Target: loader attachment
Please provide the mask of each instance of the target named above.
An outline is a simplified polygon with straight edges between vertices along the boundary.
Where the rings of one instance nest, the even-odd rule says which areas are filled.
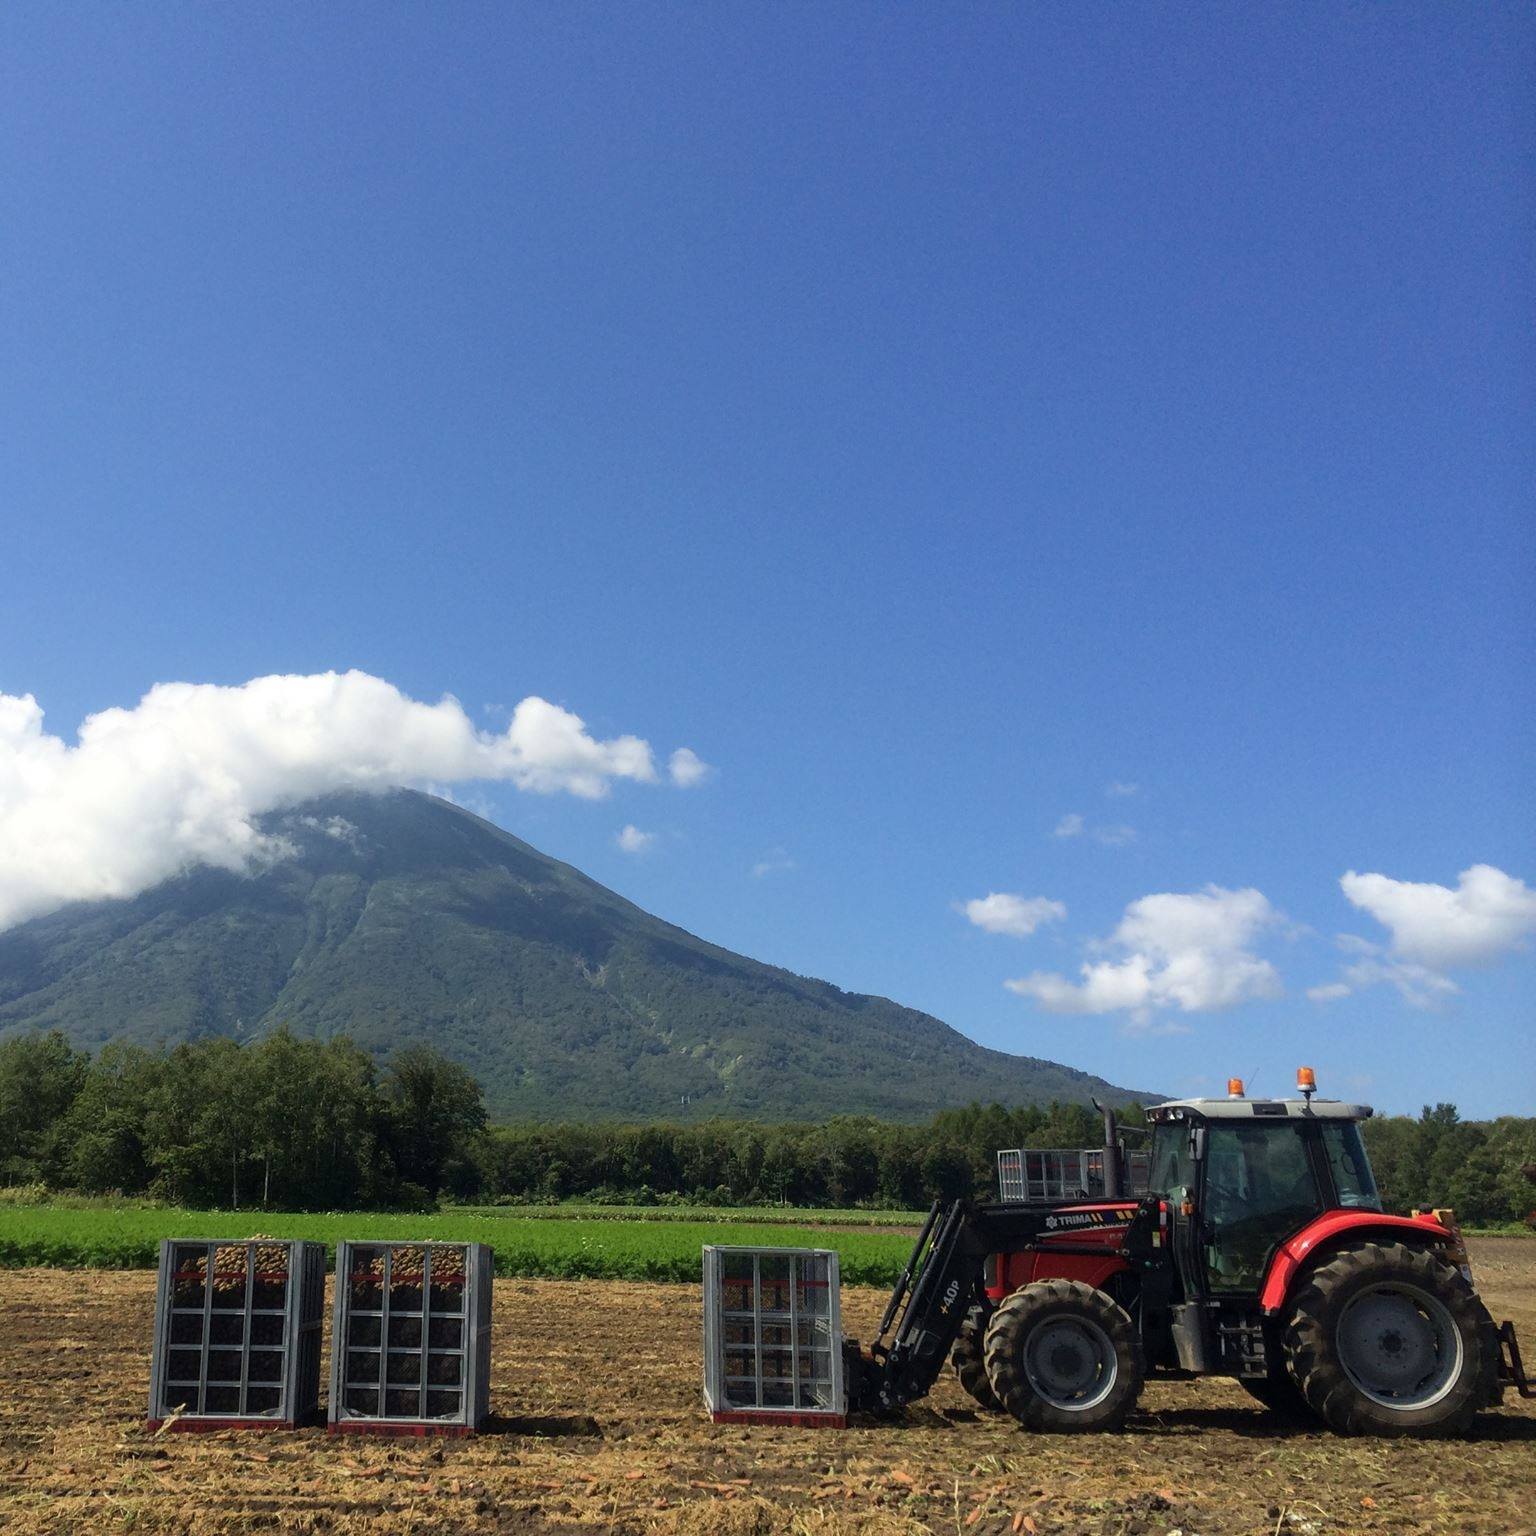
[[[1499,1350],[1498,1377],[1500,1385],[1513,1387],[1522,1398],[1536,1398],[1536,1386],[1526,1376],[1513,1322],[1505,1320],[1498,1329]]]
[[[935,1200],[932,1205],[904,1269],[898,1280],[882,1316],[877,1332],[877,1340],[883,1339],[907,1294],[941,1210],[942,1202]]]
[[[866,1357],[855,1346],[846,1351],[851,1408],[869,1411],[893,1410],[927,1394],[939,1376],[977,1289],[987,1252],[967,1202],[958,1200],[946,1211],[935,1203],[887,1306],[878,1334]],[[893,1320],[896,1327],[887,1342]]]

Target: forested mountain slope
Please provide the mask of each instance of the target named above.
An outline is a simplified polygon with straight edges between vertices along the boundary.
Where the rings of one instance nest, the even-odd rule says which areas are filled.
[[[286,1022],[299,1034],[347,1034],[378,1055],[408,1041],[429,1040],[480,1078],[494,1117],[697,1119],[712,1115],[801,1120],[850,1111],[909,1120],[976,1099],[1018,1103],[1134,1095],[1054,1062],[986,1050],[936,1019],[883,998],[851,994],[714,946],[655,917],[499,828],[447,802],[413,791],[335,795],[267,818],[265,828],[291,843],[293,854],[252,877],[200,868],[129,900],[78,904],[0,934],[0,1036],[33,1027],[62,1029],[77,1046],[124,1038],[149,1045],[220,1033],[246,1039]]]

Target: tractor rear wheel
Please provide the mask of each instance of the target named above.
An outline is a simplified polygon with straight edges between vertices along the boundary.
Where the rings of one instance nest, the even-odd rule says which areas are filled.
[[[1002,1405],[992,1388],[987,1373],[984,1355],[984,1338],[990,1310],[978,1304],[971,1307],[962,1324],[951,1354],[951,1362],[962,1387],[983,1409],[993,1412],[1001,1411]]]
[[[1028,1284],[1005,1299],[994,1313],[985,1333],[985,1357],[988,1379],[1003,1408],[1030,1429],[1061,1432],[1119,1429],[1139,1396],[1144,1374],[1140,1343],[1130,1316],[1108,1294],[1082,1282],[1059,1279]]]
[[[1284,1339],[1290,1370],[1306,1402],[1337,1432],[1386,1436],[1430,1436],[1464,1434],[1487,1397],[1486,1378],[1490,1356],[1496,1360],[1497,1343],[1489,1313],[1454,1264],[1434,1250],[1390,1242],[1366,1242],[1334,1252],[1307,1275],[1293,1299]]]

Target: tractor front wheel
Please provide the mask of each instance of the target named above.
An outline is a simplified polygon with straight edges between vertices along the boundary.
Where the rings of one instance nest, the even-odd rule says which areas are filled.
[[[1360,1244],[1335,1252],[1308,1275],[1293,1299],[1284,1341],[1291,1373],[1307,1403],[1337,1432],[1383,1436],[1430,1436],[1463,1434],[1486,1399],[1485,1375],[1490,1347],[1497,1348],[1489,1313],[1456,1267],[1437,1251],[1390,1242]]]
[[[1140,1343],[1130,1316],[1106,1293],[1082,1282],[1057,1279],[1029,1284],[1005,1299],[994,1313],[985,1333],[985,1357],[988,1379],[1003,1408],[1030,1429],[1059,1432],[1118,1430],[1138,1398],[1144,1375]]]
[[[989,1311],[978,1304],[971,1307],[961,1327],[951,1354],[951,1362],[961,1385],[980,1407],[991,1412],[1001,1411],[1002,1406],[988,1379],[984,1355],[984,1339]]]

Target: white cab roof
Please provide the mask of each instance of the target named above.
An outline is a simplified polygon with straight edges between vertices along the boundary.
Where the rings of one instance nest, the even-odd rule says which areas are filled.
[[[1316,1098],[1308,1102],[1302,1099],[1197,1098],[1164,1102],[1148,1110],[1149,1118],[1156,1120],[1192,1118],[1255,1120],[1303,1119],[1362,1120],[1372,1117],[1373,1111],[1370,1106]]]

